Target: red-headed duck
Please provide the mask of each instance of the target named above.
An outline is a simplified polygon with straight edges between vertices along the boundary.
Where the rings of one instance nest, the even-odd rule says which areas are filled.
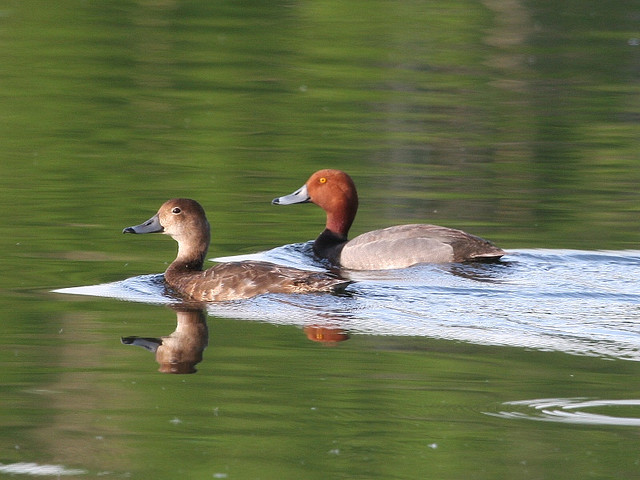
[[[339,170],[325,169],[314,173],[301,188],[291,194],[274,199],[272,203],[278,205],[312,202],[324,209],[327,215],[326,228],[314,242],[313,248],[316,255],[344,268],[356,270],[378,270],[402,268],[421,263],[438,263],[461,262],[475,260],[497,260],[506,253],[488,241],[460,230],[427,224],[415,224],[394,226],[365,233],[348,241],[348,233],[356,214],[358,206],[358,197],[354,181],[345,173]]]
[[[340,289],[349,282],[326,273],[308,271],[276,265],[268,262],[249,261],[221,263],[203,271],[203,266],[210,240],[210,227],[203,208],[199,203],[190,199],[179,198],[169,200],[162,205],[156,215],[140,225],[124,228],[123,233],[143,234],[148,233],[162,233],[170,235],[179,244],[177,257],[164,273],[165,283],[178,294],[197,301],[219,301],[249,298],[258,295],[268,293],[297,293],[328,292]]]

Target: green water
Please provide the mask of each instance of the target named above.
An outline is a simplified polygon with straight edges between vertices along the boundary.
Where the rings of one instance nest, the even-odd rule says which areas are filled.
[[[0,3],[0,203],[3,213],[0,223],[0,304],[4,331],[0,343],[0,464],[25,462],[62,466],[76,478],[382,479],[637,478],[640,473],[637,426],[557,423],[495,417],[507,401],[550,398],[638,399],[638,362],[410,336],[355,335],[333,347],[310,341],[299,327],[209,316],[209,345],[195,375],[163,375],[149,352],[120,344],[122,335],[167,336],[175,327],[176,314],[166,307],[107,299],[53,295],[51,289],[108,282],[165,270],[176,249],[167,237],[131,238],[119,232],[150,217],[167,197],[189,196],[205,205],[213,229],[210,256],[243,254],[313,238],[322,230],[323,213],[312,205],[274,208],[269,200],[297,189],[315,169],[340,167],[355,177],[361,200],[353,234],[397,223],[428,222],[460,228],[487,238],[506,249],[528,248],[602,250],[638,249],[640,109],[638,4],[621,1],[456,1],[174,2],[21,1]],[[640,417],[637,409],[600,409],[615,417]],[[623,320],[635,326],[637,307],[630,307]],[[637,278],[637,263],[629,264],[628,278]]]

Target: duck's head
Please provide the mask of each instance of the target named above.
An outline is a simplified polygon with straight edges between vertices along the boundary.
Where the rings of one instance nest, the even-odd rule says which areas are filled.
[[[196,200],[181,198],[174,198],[165,202],[154,216],[142,224],[125,228],[122,233],[142,234],[151,233],[163,233],[169,235],[177,241],[182,252],[192,255],[194,250],[206,253],[210,238],[210,227],[203,208]]]
[[[327,212],[327,229],[346,236],[356,214],[358,206],[358,197],[355,185],[350,176],[340,170],[324,169],[314,173],[301,188],[289,195],[276,198],[271,203],[275,205],[286,205],[309,202],[316,204]]]

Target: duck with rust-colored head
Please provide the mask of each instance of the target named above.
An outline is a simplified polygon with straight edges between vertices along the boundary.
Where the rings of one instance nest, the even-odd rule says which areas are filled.
[[[281,205],[311,202],[323,208],[326,213],[326,228],[314,242],[313,248],[316,255],[344,268],[356,270],[377,270],[402,268],[421,263],[440,263],[497,260],[506,253],[488,241],[460,230],[428,224],[414,224],[394,226],[368,232],[348,241],[348,233],[357,212],[358,204],[358,197],[355,185],[350,176],[340,170],[324,169],[314,173],[301,188],[291,194],[273,199],[272,204]]]
[[[329,274],[302,270],[259,261],[248,261],[221,263],[203,271],[203,266],[210,240],[210,227],[203,208],[196,200],[177,198],[166,201],[154,216],[140,225],[124,228],[123,233],[141,234],[150,233],[163,233],[171,236],[178,244],[178,255],[164,273],[165,282],[172,290],[184,297],[199,301],[219,301],[243,299],[266,293],[297,293],[330,292],[338,290],[346,286],[349,282]]]

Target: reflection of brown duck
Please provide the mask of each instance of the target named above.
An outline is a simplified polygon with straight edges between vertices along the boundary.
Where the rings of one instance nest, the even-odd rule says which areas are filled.
[[[195,365],[202,361],[204,349],[208,346],[208,330],[206,322],[206,314],[204,308],[174,307],[177,314],[177,325],[175,331],[169,335],[157,338],[139,337],[123,337],[121,340],[123,344],[140,346],[155,353],[156,360],[160,366],[159,371],[164,373],[187,374],[196,372]]]
[[[357,212],[358,200],[355,184],[347,174],[338,170],[325,169],[315,172],[301,188],[291,194],[274,199],[271,203],[279,205],[312,202],[324,209],[326,213],[326,228],[315,241],[313,248],[317,256],[327,259],[337,266],[354,270],[377,270],[403,268],[420,263],[438,263],[461,262],[473,260],[497,260],[506,253],[488,241],[457,229],[425,224],[398,225],[368,232],[349,240],[348,233]]]
[[[336,327],[328,327],[317,325],[309,325],[304,327],[304,332],[309,340],[329,345],[333,345],[349,339],[350,337],[348,333],[341,329]]]
[[[142,224],[125,228],[122,233],[166,233],[178,242],[178,256],[164,273],[166,284],[177,293],[186,297],[199,301],[221,301],[247,298],[266,293],[296,293],[329,292],[341,289],[350,282],[326,273],[306,271],[277,265],[265,262],[251,261],[221,263],[202,271],[210,240],[210,228],[204,210],[200,204],[190,199],[171,199],[163,204],[156,215]]]

